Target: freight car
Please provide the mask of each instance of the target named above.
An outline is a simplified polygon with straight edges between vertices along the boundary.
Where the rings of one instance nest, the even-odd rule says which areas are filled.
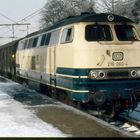
[[[92,109],[104,110],[104,113],[110,114],[110,115],[121,112],[127,109],[136,109],[138,100],[137,96],[140,90],[140,40],[140,32],[134,22],[127,18],[121,16],[110,14],[95,14],[85,13],[78,16],[69,17],[48,28],[31,34],[19,41],[16,53],[16,78],[26,81],[27,85],[29,81],[34,81],[39,83],[41,88],[44,89],[49,96],[58,97],[64,100],[72,101],[77,104],[77,106],[83,105],[92,107]],[[0,64],[2,71],[4,71],[2,60]],[[0,58],[3,58],[2,50],[1,48]],[[8,52],[7,56],[11,57],[13,55]],[[5,71],[3,72],[9,73],[9,71]]]

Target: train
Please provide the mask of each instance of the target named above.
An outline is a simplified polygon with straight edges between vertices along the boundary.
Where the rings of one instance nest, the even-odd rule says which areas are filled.
[[[110,115],[114,114],[118,114],[127,110],[133,110],[138,106],[140,91],[140,31],[137,25],[131,20],[125,17],[108,13],[102,13],[98,14],[92,13],[82,13],[81,15],[73,16],[64,19],[47,28],[38,31],[30,34],[22,38],[4,45],[0,46],[0,74],[17,81],[29,83],[29,81],[34,81],[40,85],[40,89],[44,91],[47,95],[55,98],[58,97],[66,102],[71,102],[80,107],[84,105],[96,110],[100,110],[105,113]]]

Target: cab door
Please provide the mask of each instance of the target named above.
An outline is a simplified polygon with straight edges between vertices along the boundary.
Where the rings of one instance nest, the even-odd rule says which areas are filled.
[[[56,80],[56,53],[55,49],[56,51],[56,46],[52,46],[54,47],[49,47],[49,66],[50,80],[50,92],[52,97],[55,98],[56,98],[56,83],[57,85]]]
[[[55,76],[56,72],[55,73],[56,67],[56,46],[52,46],[54,47],[49,47],[49,72],[51,76]]]
[[[53,31],[51,34],[49,46],[49,67],[50,79],[50,83],[51,87],[56,87],[56,49],[58,45],[59,40],[60,30],[55,30],[57,31]]]

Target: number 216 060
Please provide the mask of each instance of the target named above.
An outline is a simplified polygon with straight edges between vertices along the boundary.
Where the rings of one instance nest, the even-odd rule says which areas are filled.
[[[128,66],[128,63],[126,62],[108,62],[108,66],[110,67],[115,66],[119,66],[117,67],[122,66]]]

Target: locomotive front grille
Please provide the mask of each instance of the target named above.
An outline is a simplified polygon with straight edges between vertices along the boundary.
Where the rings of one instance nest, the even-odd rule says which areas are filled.
[[[129,77],[129,72],[127,71],[110,71],[108,72],[107,73],[107,77],[109,78],[113,78],[114,77],[115,78],[120,77],[124,78],[122,77]]]

